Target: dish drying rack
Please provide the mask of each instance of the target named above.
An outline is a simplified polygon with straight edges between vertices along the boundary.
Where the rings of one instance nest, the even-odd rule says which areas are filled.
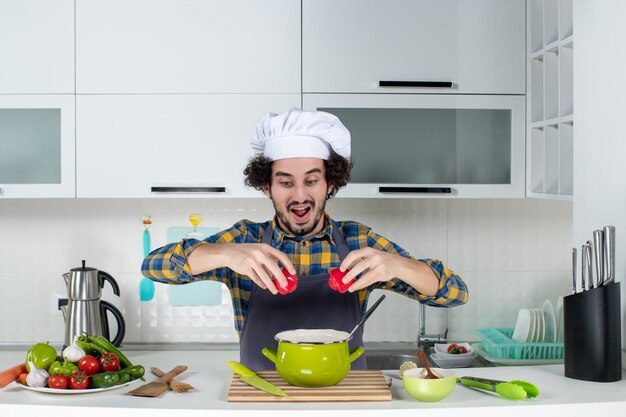
[[[564,359],[564,344],[561,342],[548,343],[550,342],[535,343],[529,342],[523,343],[517,342],[511,339],[514,329],[512,328],[484,328],[476,330],[476,334],[480,337],[482,343],[482,347],[487,353],[495,358],[504,359],[527,359],[532,360],[555,359]]]

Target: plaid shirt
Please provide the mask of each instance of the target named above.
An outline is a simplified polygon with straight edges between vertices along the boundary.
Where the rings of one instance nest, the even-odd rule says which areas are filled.
[[[199,246],[209,243],[261,243],[264,231],[269,226],[270,222],[256,223],[246,220],[242,220],[231,227],[201,241],[194,239],[184,239],[177,243],[171,243],[153,251],[143,260],[142,271],[145,276],[155,281],[168,284],[184,284],[200,280],[213,280],[223,283],[229,288],[233,302],[235,327],[240,336],[246,318],[251,291],[253,284],[252,280],[227,268],[220,268],[196,275],[191,274],[186,257]],[[301,237],[288,234],[280,230],[275,219],[271,221],[274,228],[272,246],[286,254],[297,269],[297,274],[301,280],[313,274],[328,273],[331,269],[339,267],[341,262],[331,233],[333,228],[337,228],[344,237],[350,251],[366,247],[370,247],[405,257],[412,258],[409,253],[394,243],[375,233],[368,227],[360,223],[349,221],[333,221],[326,213],[325,218],[325,228],[315,236]],[[361,307],[361,314],[365,312],[369,295],[375,289],[390,290],[432,306],[449,307],[463,304],[467,301],[468,293],[465,284],[458,275],[438,261],[430,259],[420,259],[433,270],[439,280],[438,293],[432,297],[421,294],[408,284],[397,278],[384,282],[379,282],[360,290],[358,294]]]

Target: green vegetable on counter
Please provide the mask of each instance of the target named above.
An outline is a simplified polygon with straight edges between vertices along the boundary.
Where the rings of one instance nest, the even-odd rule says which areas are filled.
[[[145,373],[145,368],[141,365],[133,365],[133,366],[122,369],[121,372],[125,372],[129,373],[130,377],[131,380],[140,379],[144,380],[143,377]]]
[[[101,373],[98,373],[91,376],[91,388],[106,388],[114,386],[119,384],[120,377],[117,372],[105,372]]]
[[[30,372],[30,362],[38,369],[42,369],[47,370],[50,366],[57,358],[57,352],[55,348],[46,343],[37,343],[29,348],[27,352],[25,363],[28,371]]]
[[[79,370],[78,366],[76,364],[72,363],[65,359],[64,362],[56,361],[53,362],[48,369],[48,373],[51,375],[62,375],[68,377],[73,373]]]
[[[93,343],[88,340],[88,336],[84,335],[79,337],[76,341],[77,345],[84,350],[87,355],[99,356],[103,354],[108,352],[101,347]]]
[[[130,373],[125,371],[118,371],[117,373],[119,377],[118,385],[124,384],[130,381],[131,379]]]
[[[133,366],[132,362],[114,345],[105,338],[101,336],[87,336],[88,340],[93,344],[100,347],[110,353],[113,353],[119,359],[121,367],[129,367]]]

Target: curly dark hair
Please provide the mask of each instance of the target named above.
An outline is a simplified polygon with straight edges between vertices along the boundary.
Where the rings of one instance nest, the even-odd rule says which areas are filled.
[[[347,184],[350,179],[350,174],[353,164],[351,161],[331,151],[328,160],[324,160],[325,172],[325,177],[328,184],[332,184],[333,188],[327,197],[330,198],[334,196],[338,190]],[[262,155],[250,158],[246,167],[243,172],[245,176],[245,184],[258,190],[262,191],[263,186],[271,184],[272,167],[273,161]]]

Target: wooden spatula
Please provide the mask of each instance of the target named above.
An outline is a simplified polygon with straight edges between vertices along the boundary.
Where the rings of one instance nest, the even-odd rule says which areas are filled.
[[[135,396],[154,397],[159,396],[168,390],[168,382],[175,377],[183,372],[189,368],[186,366],[179,365],[174,368],[162,377],[157,380],[141,386],[134,390],[127,393]]]

